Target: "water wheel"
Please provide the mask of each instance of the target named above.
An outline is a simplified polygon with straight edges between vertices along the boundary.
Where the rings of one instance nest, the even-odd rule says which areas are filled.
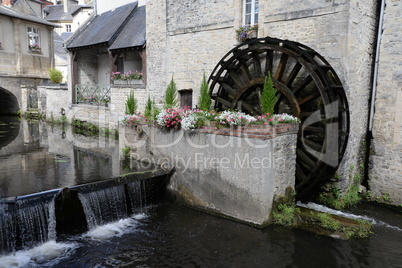
[[[215,108],[220,110],[235,109],[254,115],[261,115],[260,100],[264,79],[269,71],[272,75],[274,85],[278,92],[275,113],[288,113],[300,118],[301,122],[299,130],[297,148],[296,181],[297,199],[306,199],[324,182],[333,175],[341,160],[345,151],[349,132],[349,121],[348,104],[343,87],[335,71],[324,58],[312,49],[299,43],[266,37],[258,39],[249,40],[239,45],[227,53],[217,65],[208,80],[211,96],[214,101]]]

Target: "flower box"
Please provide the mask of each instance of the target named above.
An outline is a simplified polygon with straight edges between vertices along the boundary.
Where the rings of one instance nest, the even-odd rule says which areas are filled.
[[[113,84],[116,85],[127,85],[128,84],[128,80],[113,80]]]
[[[253,39],[257,38],[257,33],[255,30],[254,32],[247,34],[247,39]]]
[[[127,84],[130,85],[142,85],[143,83],[142,79],[130,79],[132,80],[127,80]]]

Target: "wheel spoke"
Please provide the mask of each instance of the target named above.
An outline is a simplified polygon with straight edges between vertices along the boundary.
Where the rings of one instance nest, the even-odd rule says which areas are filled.
[[[289,87],[290,87],[294,80],[297,76],[299,72],[301,69],[302,66],[298,61],[293,68],[286,81],[285,80],[285,84]]]
[[[269,74],[267,73],[270,72],[271,74],[272,77],[273,62],[273,52],[272,50],[268,50],[266,53],[266,57],[265,70],[265,75]]]
[[[253,62],[255,75],[256,78],[263,77],[264,77],[263,73],[262,72],[261,63],[260,59],[259,54],[258,54],[254,52],[252,54],[253,58]]]
[[[282,53],[279,64],[278,65],[277,71],[274,77],[274,79],[282,82],[282,77],[284,73],[287,63],[289,56],[287,54],[283,53]]]

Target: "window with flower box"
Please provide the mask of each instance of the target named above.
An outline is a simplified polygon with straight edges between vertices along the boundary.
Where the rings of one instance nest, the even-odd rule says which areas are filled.
[[[28,43],[28,47],[30,51],[35,52],[40,52],[41,50],[40,34],[40,30],[41,29],[29,26],[27,27]]]
[[[258,24],[259,1],[260,0],[243,0],[243,20],[242,24],[245,25],[253,25]]]

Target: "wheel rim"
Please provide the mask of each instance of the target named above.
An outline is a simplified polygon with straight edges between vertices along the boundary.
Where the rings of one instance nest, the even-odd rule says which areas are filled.
[[[227,53],[217,65],[210,76],[208,81],[212,98],[215,102],[215,108],[219,110],[237,109],[253,115],[261,115],[260,98],[265,76],[270,70],[274,85],[278,92],[278,100],[275,106],[275,113],[288,113],[298,117],[301,121],[298,134],[296,168],[296,190],[298,199],[306,199],[324,182],[333,176],[345,152],[349,131],[349,116],[347,99],[342,84],[334,70],[326,60],[314,50],[302,44],[290,41],[266,37],[267,38],[253,39],[239,45]]]

